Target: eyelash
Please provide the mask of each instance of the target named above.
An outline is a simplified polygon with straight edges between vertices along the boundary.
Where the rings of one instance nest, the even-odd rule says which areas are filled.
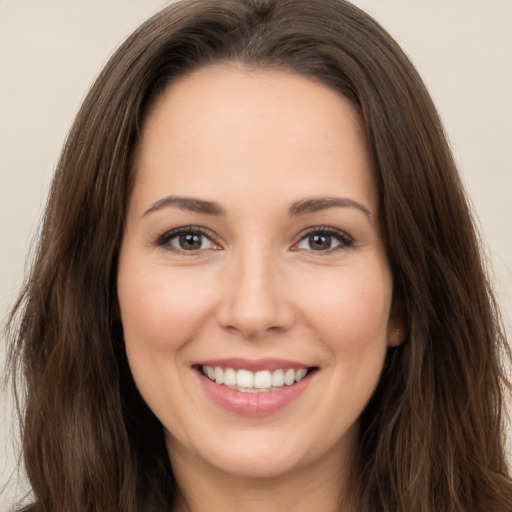
[[[214,240],[210,232],[207,230],[198,226],[189,225],[191,226],[187,226],[178,228],[165,232],[158,237],[154,245],[165,248],[176,253],[191,255],[201,254],[205,249],[192,250],[188,251],[174,247],[169,242],[173,239],[185,234],[199,234],[211,241],[215,245],[219,245]]]
[[[168,243],[173,239],[185,234],[198,234],[207,238],[213,245],[219,245],[214,239],[209,231],[198,226],[191,226],[182,227],[167,231],[160,235],[156,240],[154,246],[162,247],[174,252],[181,254],[186,254],[190,256],[198,255],[209,249],[185,250],[174,247]],[[325,226],[309,228],[301,234],[299,240],[292,245],[295,247],[308,237],[312,235],[321,235],[331,237],[335,239],[339,242],[338,246],[325,250],[320,250],[316,251],[312,249],[308,250],[317,255],[325,255],[349,248],[353,246],[354,240],[344,232],[337,229]],[[307,250],[307,249],[294,248],[292,250],[296,251]]]
[[[331,237],[337,240],[340,244],[338,246],[325,250],[319,251],[309,250],[317,255],[327,255],[341,250],[345,250],[353,246],[354,242],[353,238],[344,232],[340,230],[326,226],[316,227],[308,228],[305,232],[300,235],[299,241],[294,244],[294,247],[311,235],[322,235]],[[297,251],[302,249],[293,249]]]

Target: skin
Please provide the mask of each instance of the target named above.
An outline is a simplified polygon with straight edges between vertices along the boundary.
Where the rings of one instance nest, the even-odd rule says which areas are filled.
[[[349,469],[358,440],[358,419],[378,383],[387,348],[400,342],[400,322],[392,313],[392,279],[379,228],[378,196],[367,141],[357,112],[349,102],[328,87],[283,71],[251,70],[228,64],[201,69],[173,84],[161,96],[147,118],[136,160],[136,179],[129,205],[119,264],[118,293],[129,363],[138,389],[165,429],[168,451],[182,495],[174,510],[213,511],[351,510],[348,488]],[[208,398],[192,365],[194,361],[228,357],[293,359],[318,368],[305,391],[284,409],[262,417],[244,416],[225,410]],[[295,215],[288,213],[292,203],[322,197],[349,199],[352,203]],[[195,212],[164,201],[170,195],[217,202],[224,215]],[[199,250],[191,251],[166,232],[191,225],[205,230]],[[328,248],[313,247],[307,231],[310,227],[325,238]],[[336,233],[322,233],[326,226]]]

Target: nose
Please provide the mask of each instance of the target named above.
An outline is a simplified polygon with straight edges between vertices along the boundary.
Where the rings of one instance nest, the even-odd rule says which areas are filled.
[[[255,251],[248,251],[238,255],[230,265],[229,269],[223,277],[222,290],[222,299],[218,314],[219,324],[225,329],[236,332],[249,339],[253,339],[270,334],[288,330],[294,322],[294,311],[292,298],[287,290],[284,277],[271,255]]]

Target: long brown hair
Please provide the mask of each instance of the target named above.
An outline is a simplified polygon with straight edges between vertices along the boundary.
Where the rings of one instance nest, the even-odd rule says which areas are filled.
[[[120,511],[134,512],[170,509],[176,489],[160,425],[137,392],[127,364],[116,296],[117,260],[133,173],[132,160],[148,109],[163,89],[178,77],[200,67],[228,60],[249,67],[285,69],[324,83],[352,101],[361,114],[370,143],[380,196],[382,232],[394,278],[395,298],[406,326],[407,338],[399,347],[389,350],[380,384],[361,418],[361,442],[354,472],[354,490],[361,510],[367,512],[512,511],[512,485],[504,456],[503,403],[508,384],[500,364],[509,355],[496,304],[483,268],[479,245],[465,195],[433,103],[416,71],[394,40],[370,17],[344,0],[189,0],[170,5],[139,28],[114,54],[87,96],[68,137],[52,185],[35,262],[10,320],[11,365],[26,387],[23,410],[23,455],[35,500],[30,510],[50,512]]]

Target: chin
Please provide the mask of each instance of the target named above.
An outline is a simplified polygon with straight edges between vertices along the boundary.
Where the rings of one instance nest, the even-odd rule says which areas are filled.
[[[226,437],[207,440],[203,437],[202,443],[192,446],[183,444],[175,438],[169,436],[168,443],[169,454],[174,454],[175,460],[179,460],[180,454],[194,454],[197,461],[204,469],[224,473],[236,478],[249,479],[283,478],[303,470],[310,471],[321,467],[326,463],[338,469],[342,464],[342,458],[346,453],[347,443],[354,447],[357,437],[357,425],[350,429],[342,439],[333,443],[328,434],[313,436],[309,439],[302,435],[301,424],[294,427],[293,432],[284,432],[277,429],[257,430],[248,429],[244,431],[226,433]]]
[[[284,453],[274,448],[271,449],[263,447],[263,449],[251,451],[250,453],[246,450],[235,450],[228,452],[224,451],[221,456],[209,460],[205,460],[206,463],[218,470],[238,478],[247,479],[262,479],[283,477],[294,472],[307,465],[307,462],[297,452],[293,453]]]

